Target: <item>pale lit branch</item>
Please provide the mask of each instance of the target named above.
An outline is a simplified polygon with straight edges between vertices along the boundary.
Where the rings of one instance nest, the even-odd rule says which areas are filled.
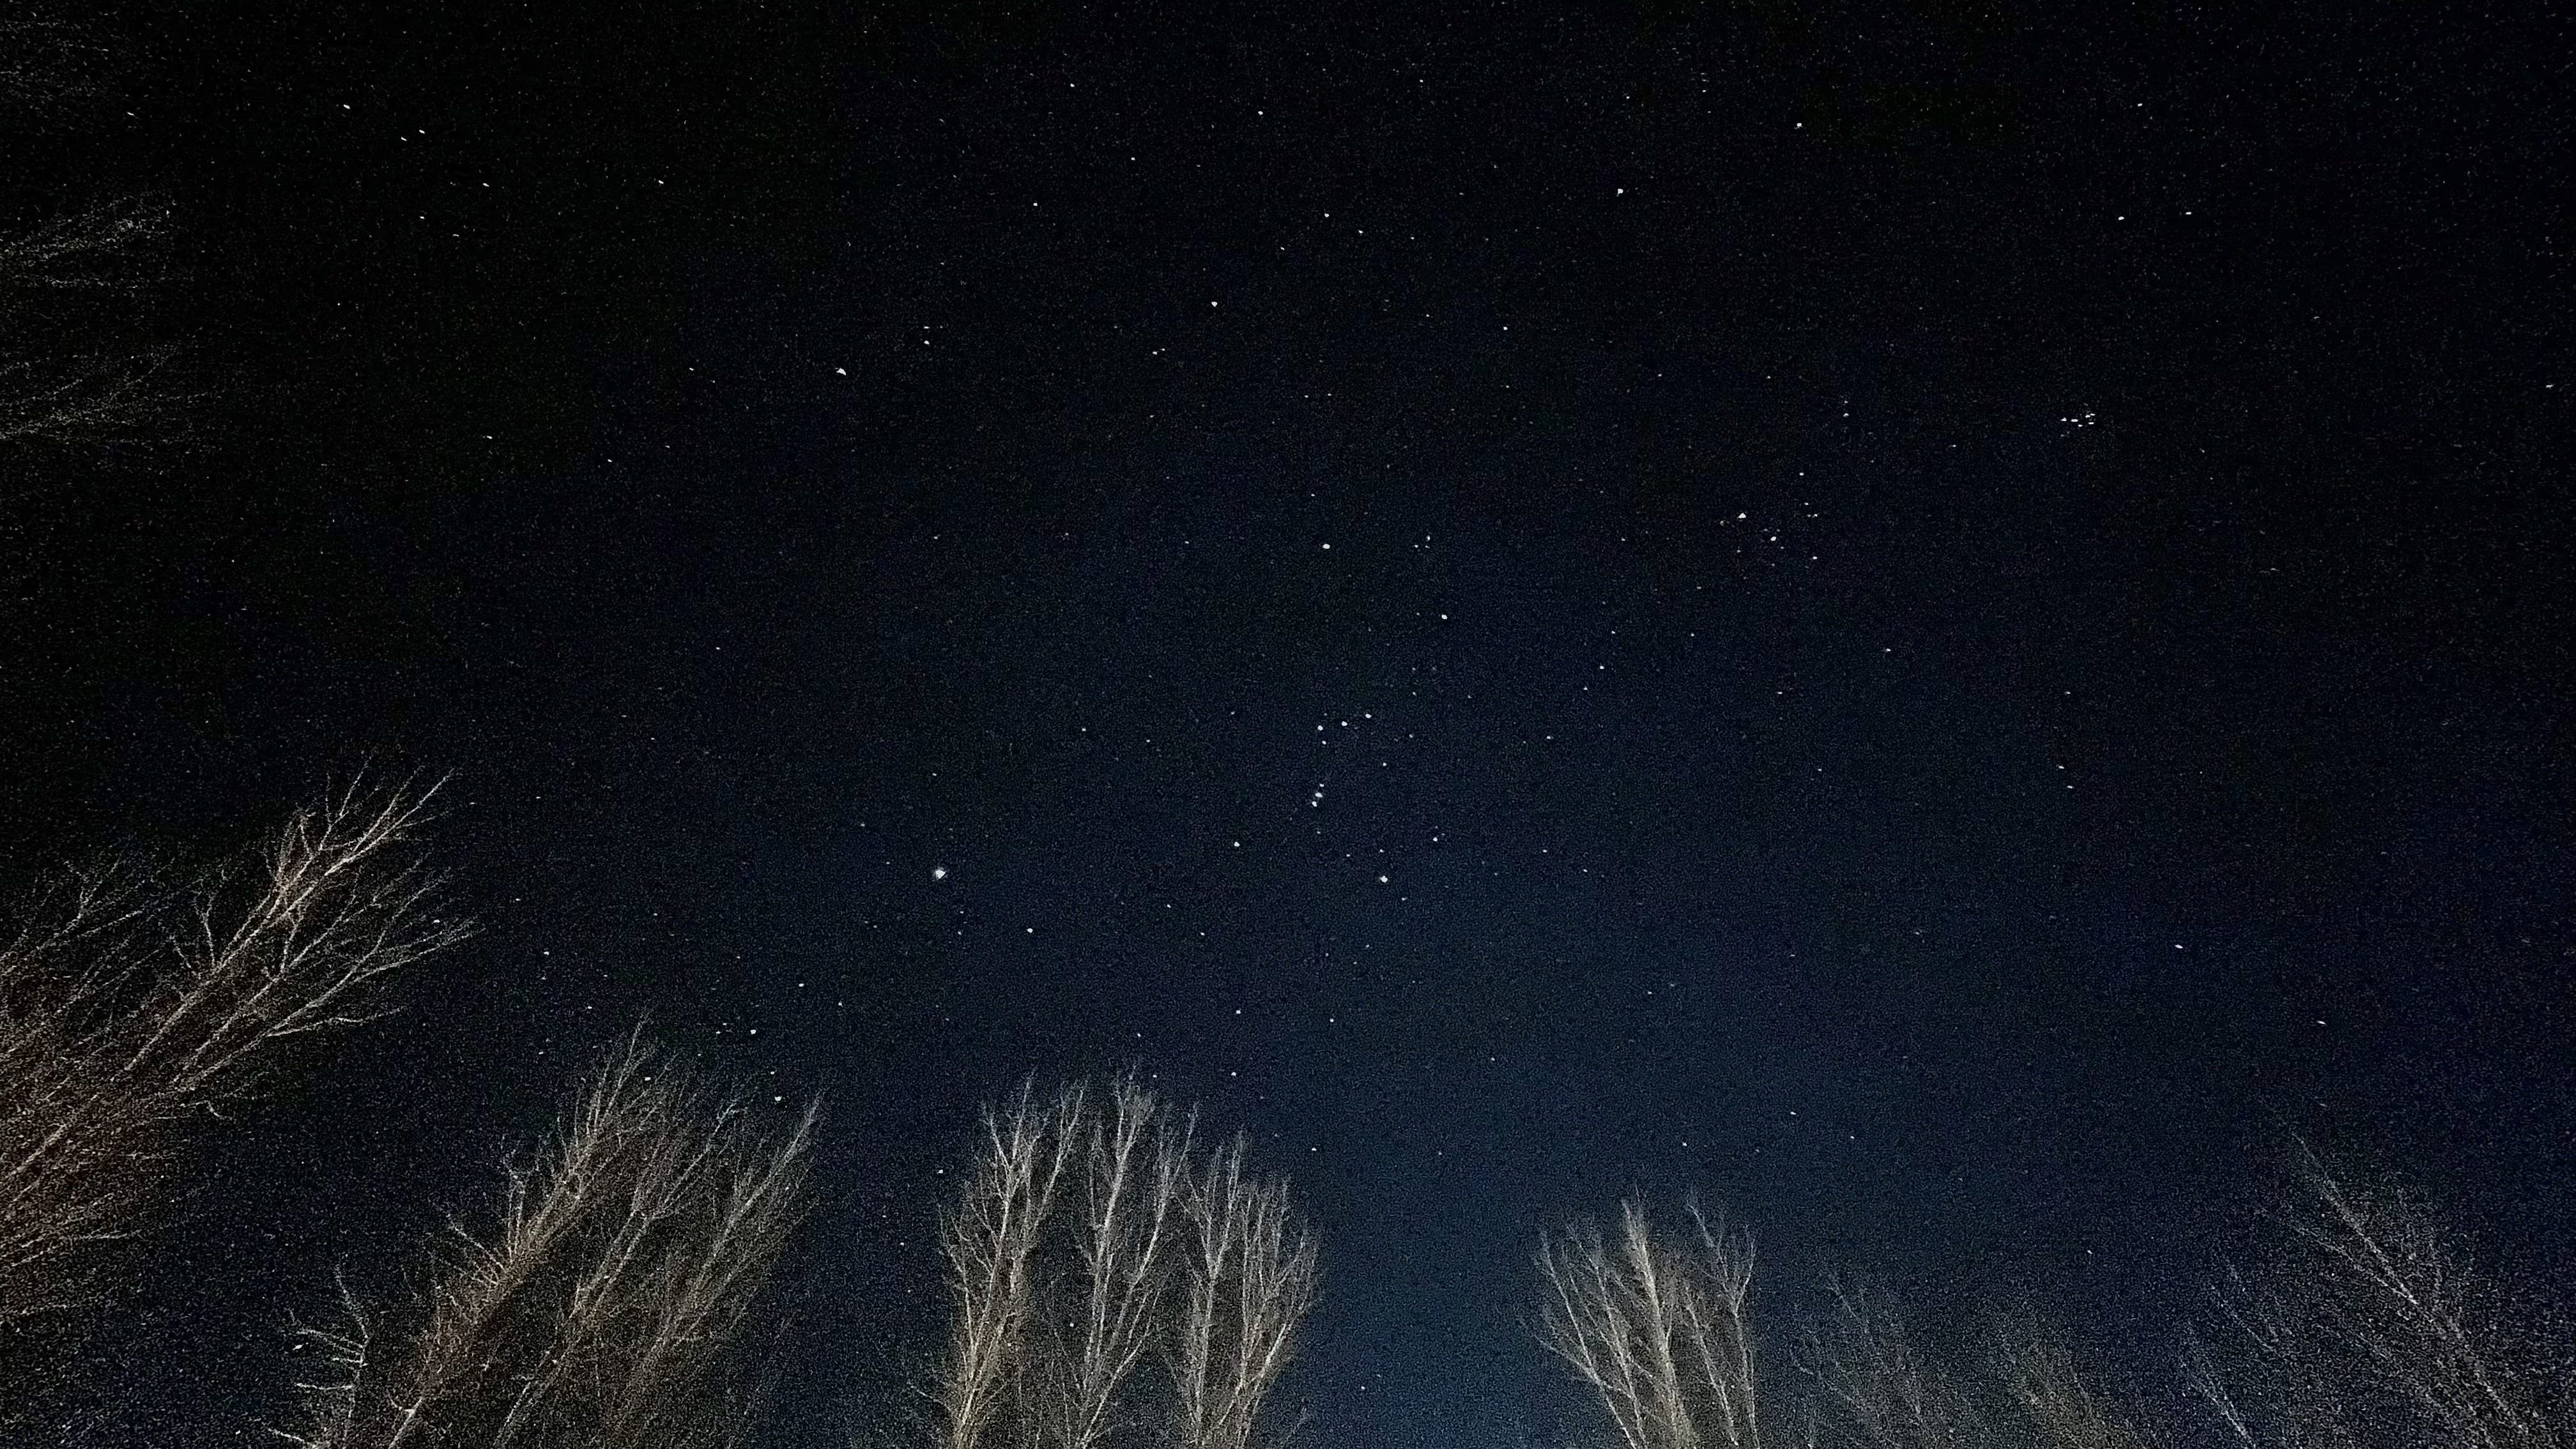
[[[941,1414],[945,1449],[977,1449],[1006,1400],[1021,1358],[1026,1318],[1035,1292],[1037,1241],[1075,1147],[1074,1125],[1084,1113],[1077,1093],[1043,1108],[1034,1105],[1025,1083],[1007,1114],[985,1113],[983,1150],[955,1206],[942,1211],[940,1241],[948,1262],[953,1303],[948,1349],[930,1394]]]
[[[451,1225],[451,1252],[395,1359],[367,1363],[363,1338],[346,1389],[330,1383],[314,1428],[289,1437],[311,1449],[380,1449],[468,1442],[484,1449],[524,1446],[647,1449],[722,1443],[742,1426],[710,1392],[790,1234],[807,1209],[813,1106],[777,1140],[763,1142],[743,1101],[717,1098],[646,1044],[638,1031],[607,1059],[554,1138],[533,1162],[507,1164],[499,1224],[486,1236]]]
[[[170,233],[171,205],[163,196],[143,194],[118,197],[54,218],[23,234],[0,237],[0,450],[26,446],[125,447],[176,442],[185,432],[187,399],[166,380],[176,350],[164,342],[143,341],[137,318],[142,295],[162,280],[157,255]]]
[[[389,1010],[385,979],[464,938],[468,927],[437,905],[438,881],[405,854],[437,793],[358,781],[294,816],[272,841],[257,872],[189,892],[135,867],[58,872],[20,904],[0,954],[0,1335],[21,1331],[35,1319],[100,1303],[105,1249],[139,1231],[168,1192],[194,1122],[214,1119],[266,1087],[296,1039],[361,1024]]]
[[[1624,1202],[1617,1237],[1608,1241],[1588,1222],[1544,1245],[1538,1259],[1544,1286],[1538,1330],[1541,1343],[1594,1392],[1626,1449],[1757,1449],[1762,1441],[1761,1387],[1747,1311],[1753,1263],[1751,1239],[1711,1224],[1694,1203],[1690,1210],[1697,1236],[1689,1246],[1671,1241],[1653,1228],[1641,1203]]]
[[[1102,1445],[1178,1445],[1180,1449],[1244,1449],[1253,1442],[1263,1403],[1293,1356],[1296,1331],[1315,1298],[1316,1256],[1312,1242],[1292,1224],[1286,1185],[1247,1178],[1243,1142],[1199,1155],[1192,1116],[1177,1115],[1131,1078],[1098,1092],[1076,1083],[1045,1108],[1034,1107],[1025,1086],[1008,1112],[986,1115],[982,1153],[941,1225],[953,1299],[948,1349],[926,1394],[938,1410],[942,1449],[1102,1449]],[[1157,1347],[1170,1375],[1160,1380],[1137,1372]]]
[[[2008,1395],[2039,1442],[2053,1449],[2152,1449],[2153,1440],[2096,1393],[2079,1372],[2063,1340],[2045,1328],[2034,1315],[2026,1312],[1997,1324],[1996,1360]]]
[[[2422,1204],[2397,1187],[2356,1187],[2301,1141],[2293,1151],[2293,1191],[2262,1217],[2270,1243],[2250,1264],[2226,1267],[2215,1294],[2229,1326],[2224,1357],[2199,1348],[2186,1360],[2186,1384],[2233,1441],[2247,1447],[2421,1445],[2449,1449],[2564,1449],[2576,1441],[2567,1401],[2533,1392],[2532,1381],[2558,1365],[2523,1363],[2527,1347]]]
[[[1187,1210],[1192,1232],[1171,1370],[1178,1400],[1178,1440],[1183,1449],[1244,1449],[1251,1443],[1265,1400],[1294,1355],[1296,1332],[1315,1300],[1318,1254],[1310,1237],[1293,1226],[1286,1182],[1247,1177],[1248,1142],[1240,1136],[1214,1154],[1191,1182]]]
[[[1937,1366],[1923,1358],[1889,1296],[1862,1280],[1834,1277],[1827,1279],[1828,1311],[1805,1325],[1799,1341],[1798,1365],[1815,1387],[1824,1442],[1845,1442],[1868,1449],[1969,1449],[1990,1442],[1994,1432]]]
[[[1075,1093],[1082,1181],[1080,1216],[1072,1220],[1073,1296],[1078,1297],[1080,1329],[1064,1352],[1051,1356],[1042,1433],[1049,1449],[1093,1449],[1110,1430],[1113,1400],[1146,1349],[1168,1275],[1173,1220],[1185,1186],[1190,1143],[1186,1126],[1176,1131],[1158,1100],[1130,1079],[1111,1084],[1098,1108],[1087,1111],[1087,1094]]]

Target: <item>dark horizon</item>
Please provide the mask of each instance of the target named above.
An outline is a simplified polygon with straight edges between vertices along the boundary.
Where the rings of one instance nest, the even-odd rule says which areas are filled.
[[[1318,1443],[1567,1440],[1589,1411],[1523,1330],[1539,1233],[1643,1190],[1668,1207],[1694,1188],[1753,1227],[1784,1303],[1830,1262],[1886,1277],[1937,1338],[2026,1293],[2152,1397],[2210,1262],[2292,1132],[2418,1183],[2513,1280],[2563,1295],[2571,1282],[2570,546],[2564,69],[2542,13],[2091,17],[2084,26],[1851,6],[1646,11],[1588,24],[1508,6],[1435,24],[1360,6],[1147,13],[801,6],[590,17],[469,5],[411,18],[136,5],[96,24],[123,47],[112,95],[31,123],[5,174],[8,231],[100,195],[151,187],[171,199],[175,256],[148,304],[196,400],[196,440],[142,459],[40,459],[45,486],[1,503],[0,858],[15,873],[90,847],[229,852],[358,764],[453,777],[431,848],[483,933],[409,982],[404,1015],[330,1047],[267,1109],[229,1131],[164,1262],[101,1351],[141,1388],[115,1434],[204,1437],[270,1411],[285,1315],[325,1309],[333,1262],[394,1269],[445,1210],[476,1212],[597,1051],[636,1022],[762,1098],[826,1097],[821,1207],[786,1276],[797,1364],[771,1442],[834,1444],[938,1327],[929,1224],[978,1106],[1020,1081],[1135,1068],[1292,1177],[1324,1247],[1324,1300],[1282,1399]]]

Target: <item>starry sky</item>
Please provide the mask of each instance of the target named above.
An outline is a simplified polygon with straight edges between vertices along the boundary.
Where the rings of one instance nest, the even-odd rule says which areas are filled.
[[[762,1097],[826,1096],[823,1200],[786,1291],[794,1367],[772,1442],[822,1446],[883,1415],[940,1321],[929,1222],[977,1106],[1021,1078],[1134,1067],[1290,1173],[1324,1244],[1324,1301],[1286,1398],[1316,1445],[1514,1449],[1589,1429],[1524,1329],[1538,1233],[1633,1191],[1721,1200],[1755,1227],[1783,1306],[1831,1264],[1883,1276],[1934,1326],[2028,1290],[2109,1361],[2160,1374],[2208,1253],[2286,1129],[2403,1165],[2500,1256],[2546,1277],[2571,1217],[2571,545],[2565,68],[2542,7],[2394,7],[2329,23],[2292,5],[2049,14],[2021,5],[1453,6],[888,7],[772,4],[124,7],[116,98],[41,123],[0,182],[13,221],[112,187],[168,194],[178,255],[149,304],[201,395],[193,448],[67,471],[0,515],[0,846],[17,862],[85,845],[222,850],[362,759],[454,775],[437,849],[484,934],[415,980],[404,1016],[336,1048],[234,1140],[177,1233],[191,1271],[148,1286],[114,1340],[157,1433],[243,1424],[274,1382],[284,1312],[323,1304],[334,1261],[392,1285],[436,1207],[472,1208],[599,1046],[637,1019]]]

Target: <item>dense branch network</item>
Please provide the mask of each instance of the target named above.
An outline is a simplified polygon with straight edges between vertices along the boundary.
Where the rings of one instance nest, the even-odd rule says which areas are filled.
[[[380,1449],[464,1443],[483,1449],[656,1449],[727,1444],[740,1432],[750,1406],[726,1392],[744,1326],[789,1238],[807,1211],[814,1106],[779,1135],[764,1135],[743,1099],[719,1097],[645,1042],[639,1030],[608,1058],[535,1160],[508,1164],[497,1225],[483,1233],[452,1225],[447,1260],[392,1336],[343,1284],[343,1326],[300,1331],[321,1376],[304,1382],[305,1425],[281,1436],[301,1449]]]
[[[360,780],[289,819],[255,865],[182,887],[130,863],[60,871],[45,879],[13,910],[10,934],[0,942],[0,1338],[52,1316],[92,1311],[103,1302],[105,1250],[139,1232],[169,1193],[193,1129],[261,1092],[298,1039],[349,1029],[391,1011],[387,979],[463,939],[468,927],[437,904],[438,880],[405,851],[438,791],[374,787]]]
[[[985,1118],[979,1158],[940,1225],[953,1309],[946,1351],[926,1394],[936,1407],[943,1449],[1095,1449],[1106,1444],[1172,1444],[1184,1449],[1245,1449],[1257,1440],[1266,1399],[1294,1354],[1297,1331],[1314,1299],[1317,1260],[1313,1241],[1294,1223],[1286,1183],[1249,1175],[1243,1139],[1201,1152],[1194,1125],[1130,1079],[1097,1090],[1080,1083],[1042,1104],[1027,1092]]]

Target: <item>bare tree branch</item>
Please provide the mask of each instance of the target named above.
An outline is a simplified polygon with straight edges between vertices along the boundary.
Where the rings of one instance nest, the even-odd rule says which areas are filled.
[[[1246,1176],[1249,1142],[1241,1136],[1215,1153],[1190,1184],[1187,1212],[1192,1232],[1173,1361],[1180,1449],[1245,1449],[1252,1441],[1264,1402],[1295,1353],[1295,1333],[1315,1300],[1318,1255],[1312,1239],[1292,1226],[1286,1182],[1258,1180]]]
[[[2562,1449],[2576,1441],[2564,1401],[2547,1401],[2529,1387],[2541,1366],[2521,1363],[2515,1334],[2423,1204],[2395,1186],[2360,1187],[2338,1174],[2305,1142],[2295,1143],[2292,1192],[2260,1220],[2268,1235],[2266,1250],[2251,1266],[2228,1265],[2215,1289],[2234,1351],[2224,1363],[2199,1350],[2186,1363],[2186,1383],[2235,1442],[2249,1446],[2369,1446],[2405,1444],[2464,1449]]]
[[[335,1329],[297,1323],[291,1329],[294,1352],[316,1366],[306,1371],[319,1377],[299,1378],[293,1385],[303,1404],[309,1426],[303,1433],[272,1429],[271,1433],[300,1449],[338,1449],[353,1443],[359,1392],[365,1378],[372,1341],[372,1319],[341,1274],[335,1273],[335,1285],[345,1326]]]
[[[1071,1246],[1080,1329],[1065,1351],[1049,1355],[1042,1436],[1049,1449],[1094,1449],[1111,1428],[1113,1401],[1147,1347],[1168,1278],[1173,1219],[1187,1184],[1189,1132],[1185,1125],[1177,1134],[1158,1100],[1133,1081],[1124,1079],[1110,1085],[1098,1110],[1088,1108],[1088,1094],[1075,1093],[1083,1192]]]
[[[1130,1078],[1099,1092],[1077,1082],[1044,1109],[1034,1106],[1025,1086],[1007,1114],[986,1114],[983,1152],[941,1224],[953,1298],[949,1345],[926,1395],[938,1408],[942,1449],[1090,1449],[1176,1438],[1183,1449],[1243,1449],[1253,1441],[1262,1405],[1293,1356],[1296,1331],[1313,1300],[1317,1261],[1312,1242],[1293,1226],[1286,1184],[1247,1178],[1243,1142],[1199,1156],[1192,1117],[1179,1115]],[[1158,1346],[1170,1377],[1149,1383],[1136,1372]],[[1167,1405],[1146,1407],[1156,1388],[1171,1391]]]
[[[1623,1201],[1618,1236],[1609,1242],[1588,1222],[1543,1246],[1538,1262],[1544,1285],[1538,1331],[1541,1342],[1594,1391],[1627,1449],[1755,1449],[1762,1443],[1761,1387],[1747,1311],[1754,1258],[1750,1238],[1712,1223],[1692,1204],[1695,1240],[1685,1246],[1657,1233],[1640,1202]]]
[[[1071,1128],[1083,1112],[1076,1094],[1042,1108],[1033,1105],[1025,1083],[1007,1115],[984,1114],[984,1149],[955,1206],[942,1212],[941,1245],[948,1260],[954,1305],[948,1350],[931,1393],[943,1417],[945,1449],[978,1449],[1014,1382],[1036,1280],[1036,1252],[1041,1230],[1074,1149],[1076,1133]]]
[[[500,1221],[488,1237],[451,1225],[451,1259],[433,1282],[415,1328],[392,1362],[370,1357],[368,1334],[304,1335],[348,1371],[311,1393],[307,1429],[281,1436],[306,1449],[380,1449],[455,1443],[608,1449],[720,1444],[740,1433],[739,1417],[705,1391],[728,1356],[788,1238],[806,1210],[813,1106],[777,1141],[761,1141],[741,1099],[719,1099],[646,1044],[639,1029],[604,1064],[555,1137],[533,1162],[508,1164]]]
[[[1863,1280],[1835,1277],[1827,1279],[1828,1311],[1803,1326],[1797,1363],[1815,1386],[1827,1442],[1838,1440],[1871,1449],[1968,1449],[1990,1441],[1993,1431],[1938,1367],[1923,1358],[1889,1296]]]
[[[19,235],[0,237],[0,451],[32,447],[128,447],[176,442],[186,431],[188,399],[166,381],[175,349],[146,339],[139,324],[142,299],[162,279],[160,252],[170,233],[171,207],[166,197],[144,194],[117,197],[55,218]]]
[[[2007,1392],[2040,1442],[2052,1449],[2152,1449],[2153,1440],[2102,1399],[2083,1378],[2063,1340],[2026,1311],[1997,1323],[1996,1357]]]
[[[105,1248],[136,1234],[168,1191],[192,1124],[255,1096],[270,1082],[295,1039],[358,1025],[388,1012],[385,979],[464,938],[468,925],[438,907],[438,880],[403,853],[438,792],[358,781],[294,815],[272,841],[256,873],[235,873],[190,893],[131,866],[56,873],[20,905],[0,957],[0,1337],[47,1316],[98,1305]]]

